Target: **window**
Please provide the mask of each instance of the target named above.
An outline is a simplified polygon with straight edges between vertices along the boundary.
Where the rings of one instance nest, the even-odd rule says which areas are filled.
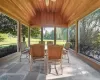
[[[79,24],[79,32],[77,33],[79,33],[78,37],[79,35],[79,51],[80,53],[85,55],[95,60],[100,61],[100,9],[97,10],[93,12],[87,16],[80,20],[78,26]]]

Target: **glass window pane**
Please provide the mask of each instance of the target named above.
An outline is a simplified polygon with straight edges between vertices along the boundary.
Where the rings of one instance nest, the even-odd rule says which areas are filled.
[[[30,29],[31,31],[30,30],[31,35],[30,40],[30,44],[38,44],[41,40],[41,28],[35,27]]]
[[[64,45],[66,43],[67,39],[67,28],[56,28],[56,44],[60,45]]]
[[[47,28],[43,28],[43,42],[44,40],[46,45],[47,43],[47,41],[53,41],[54,44],[54,28],[50,27],[45,27]]]
[[[69,46],[73,49],[75,49],[75,37],[76,25],[73,25],[69,27],[68,32],[68,41],[71,42],[71,46]]]
[[[95,60],[100,61],[100,9],[97,10],[93,12],[87,16],[80,20],[78,26],[79,24],[79,52],[82,54],[86,55],[86,56]]]
[[[11,45],[17,45],[17,22],[11,18],[6,15],[2,13],[0,13],[0,47],[5,47]]]

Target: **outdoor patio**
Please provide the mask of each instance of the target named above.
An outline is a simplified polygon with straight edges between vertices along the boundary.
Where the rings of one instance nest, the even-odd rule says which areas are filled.
[[[100,73],[98,72],[90,66],[81,60],[70,50],[69,57],[70,59],[70,63],[68,63],[68,61],[63,59],[63,75],[60,75],[60,70],[58,65],[57,67],[59,70],[59,75],[56,75],[56,73],[54,69],[52,69],[51,73],[47,75],[45,74],[43,68],[44,70],[43,62],[37,62],[33,64],[33,69],[32,69],[33,71],[31,72],[29,71],[30,67],[28,60],[23,58],[21,63],[20,61],[19,63],[19,60],[13,61],[11,63],[4,65],[0,66],[0,80],[100,80]]]

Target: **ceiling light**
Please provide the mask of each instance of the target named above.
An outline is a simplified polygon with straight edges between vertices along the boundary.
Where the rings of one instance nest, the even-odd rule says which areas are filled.
[[[46,4],[46,6],[49,6],[49,0],[45,0]]]
[[[57,0],[50,0],[54,2]]]

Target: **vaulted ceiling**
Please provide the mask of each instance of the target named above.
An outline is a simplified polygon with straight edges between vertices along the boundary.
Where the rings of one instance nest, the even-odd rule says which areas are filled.
[[[60,26],[64,26],[68,27],[68,25],[70,25],[74,23],[76,21],[80,19],[88,14],[98,8],[100,8],[100,0],[0,0],[0,11],[7,14],[8,15],[21,22],[27,25],[32,26],[36,25],[45,26],[53,26],[51,25]]]

